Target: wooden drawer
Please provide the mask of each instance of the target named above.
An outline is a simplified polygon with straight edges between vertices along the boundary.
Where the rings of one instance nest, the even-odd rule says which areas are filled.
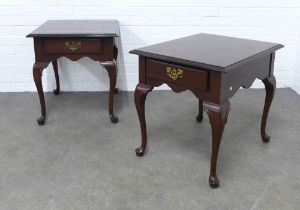
[[[101,53],[102,51],[102,41],[99,39],[90,39],[92,40],[86,39],[48,39],[44,41],[44,52],[47,54],[64,54],[62,53],[68,54],[89,53]]]
[[[151,59],[147,59],[146,67],[147,69],[147,77],[149,77],[160,80],[166,82],[172,83],[193,89],[207,90],[208,73],[205,71],[201,70],[197,70],[180,66],[175,65],[157,61]]]

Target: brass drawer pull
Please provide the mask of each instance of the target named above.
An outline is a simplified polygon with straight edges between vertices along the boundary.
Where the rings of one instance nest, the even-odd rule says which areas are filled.
[[[81,42],[77,41],[68,41],[70,42],[65,42],[65,44],[66,48],[72,51],[73,52],[74,52],[79,49],[81,48]]]
[[[183,78],[183,71],[182,69],[178,69],[171,67],[166,67],[166,71],[168,76],[173,80],[175,81],[176,80]]]

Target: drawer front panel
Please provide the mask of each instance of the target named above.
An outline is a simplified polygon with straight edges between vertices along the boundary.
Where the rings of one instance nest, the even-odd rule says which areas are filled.
[[[146,64],[147,72],[147,77],[151,77],[165,82],[172,83],[183,86],[193,89],[203,90],[207,90],[207,86],[208,74],[206,71],[192,69],[175,65],[148,59]]]
[[[94,40],[70,39],[49,39],[44,41],[44,52],[47,54],[60,54],[64,53],[67,54],[88,53],[101,53],[102,51],[102,41],[98,39],[99,40]]]

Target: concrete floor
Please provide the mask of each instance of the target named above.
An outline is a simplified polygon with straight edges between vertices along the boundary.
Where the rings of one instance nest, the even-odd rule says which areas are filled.
[[[139,158],[135,156],[134,149],[140,142],[140,132],[132,94],[123,92],[116,96],[116,112],[119,118],[119,124],[110,124],[107,111],[107,93],[64,93],[57,97],[48,92],[46,99],[48,110],[48,119],[45,126],[40,127],[35,123],[39,113],[38,97],[36,93],[0,93],[0,209],[17,210],[58,210],[149,209],[153,210],[164,209],[239,209],[300,209],[300,96],[290,89],[278,89],[270,113],[267,129],[272,138],[269,144],[262,143],[259,130],[264,98],[264,90],[240,90],[231,100],[231,110],[220,149],[218,171],[221,182],[220,188],[213,190],[209,188],[208,181],[210,158],[211,135],[209,122],[206,113],[202,123],[196,123],[194,118],[197,113],[197,99],[189,92],[178,94],[168,91],[155,91],[149,94],[146,103],[146,116],[148,125],[149,151],[146,156]]]

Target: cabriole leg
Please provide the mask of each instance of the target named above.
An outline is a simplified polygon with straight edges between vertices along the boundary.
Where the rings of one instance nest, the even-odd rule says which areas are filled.
[[[270,136],[266,134],[266,124],[269,111],[274,95],[276,87],[276,80],[274,76],[269,77],[262,80],[265,86],[266,94],[265,101],[262,118],[261,125],[261,135],[263,142],[269,142],[270,138]]]
[[[196,116],[196,120],[197,122],[201,122],[203,119],[203,100],[201,99],[199,99],[199,106],[198,115]]]
[[[106,63],[101,63],[108,72],[109,77],[110,81],[109,99],[109,116],[112,123],[117,123],[118,121],[118,119],[116,115],[114,115],[113,107],[114,101],[114,96],[116,89],[115,90],[116,83],[117,71],[117,67],[115,62],[110,62]]]
[[[39,125],[43,125],[45,124],[46,116],[46,109],[44,96],[42,82],[42,73],[43,69],[47,67],[48,65],[48,63],[35,62],[33,66],[33,76],[34,80],[38,93],[40,102],[41,110],[41,117],[37,120],[38,124]]]
[[[230,108],[230,103],[229,101],[225,101],[219,104],[215,104],[208,102],[204,102],[204,106],[205,110],[207,113],[210,120],[211,127],[212,133],[212,145],[211,162],[211,166],[209,180],[209,184],[211,188],[215,188],[219,187],[219,179],[216,172],[218,154],[224,128],[226,123]]]
[[[56,84],[56,89],[53,90],[53,92],[56,96],[57,95],[60,93],[60,82],[59,78],[58,67],[57,60],[53,60],[55,61],[52,61],[53,68],[55,76]]]
[[[136,87],[134,95],[135,104],[139,120],[140,124],[142,141],[141,142],[141,146],[137,148],[136,149],[135,151],[137,156],[143,156],[146,150],[147,144],[147,134],[146,130],[145,111],[145,102],[147,95],[153,88],[151,86],[143,84],[138,84]]]

